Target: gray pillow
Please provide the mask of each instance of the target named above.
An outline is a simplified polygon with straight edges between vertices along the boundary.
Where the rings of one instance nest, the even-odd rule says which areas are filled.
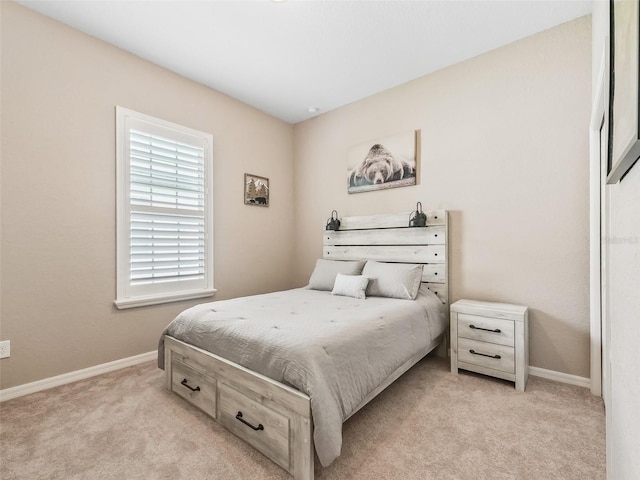
[[[316,290],[322,290],[329,291],[333,290],[336,277],[338,273],[349,275],[357,275],[361,274],[365,261],[338,261],[334,260],[318,259],[313,272],[310,278],[308,288]]]
[[[366,292],[366,296],[375,296],[404,299],[416,299],[422,278],[423,270],[423,264],[386,263],[382,262],[368,261],[364,267],[362,274],[370,279]]]

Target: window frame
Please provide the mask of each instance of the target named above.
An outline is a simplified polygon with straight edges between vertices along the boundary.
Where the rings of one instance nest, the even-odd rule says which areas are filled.
[[[212,154],[213,138],[211,134],[163,120],[116,105],[116,297],[114,303],[118,309],[131,308],[213,296],[216,291],[214,287],[213,202],[213,167]],[[205,226],[204,259],[204,278],[194,281],[161,282],[144,285],[132,285],[130,274],[131,270],[131,247],[130,243],[131,227],[131,204],[130,173],[131,169],[130,142],[130,132],[133,128],[152,135],[157,135],[179,142],[201,146],[204,152],[204,206],[203,217]],[[172,210],[167,209],[165,214],[170,215]]]

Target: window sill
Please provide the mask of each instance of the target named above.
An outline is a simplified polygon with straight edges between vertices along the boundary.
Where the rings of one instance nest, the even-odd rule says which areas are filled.
[[[216,289],[209,290],[192,292],[186,292],[178,294],[160,295],[148,296],[113,300],[115,305],[120,310],[125,309],[162,304],[194,299],[203,298],[214,296]]]

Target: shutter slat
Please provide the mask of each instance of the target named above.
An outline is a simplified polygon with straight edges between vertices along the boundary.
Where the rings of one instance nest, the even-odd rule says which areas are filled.
[[[158,224],[151,226],[145,223],[137,222],[131,222],[131,231],[132,235],[136,235],[139,233],[137,232],[144,233],[152,231],[159,234],[165,232],[172,232],[175,230],[171,224],[166,225],[164,224]],[[181,225],[181,232],[189,233],[198,232],[201,230],[196,226],[191,226]]]
[[[132,181],[130,185],[132,191],[143,193],[153,193],[168,196],[175,196],[196,199],[203,199],[204,195],[204,188],[183,188],[177,185],[172,188],[170,187]]]
[[[135,219],[131,219],[134,221],[149,222],[156,224],[175,223],[179,223],[182,225],[204,225],[204,219],[202,215],[189,215],[173,214],[174,212],[159,215],[155,212],[137,211],[131,213],[135,215]]]
[[[149,276],[140,278],[131,276],[131,285],[139,285],[151,283],[173,282],[178,281],[182,281],[202,279],[204,278],[204,273],[200,274],[192,274],[163,276],[153,277]]]
[[[183,266],[187,268],[202,267],[205,265],[196,258],[191,260],[185,259],[177,260],[174,258],[163,260],[154,258],[154,261],[132,261],[132,269],[137,271],[146,270],[153,268],[163,269],[164,268],[173,268],[178,269],[179,266]]]
[[[196,190],[201,192],[204,191],[204,186],[199,178],[192,178],[182,177],[178,175],[161,175],[156,172],[149,172],[136,170],[132,170],[130,180],[131,183],[143,185],[149,185],[172,188],[179,188],[183,190]]]
[[[189,204],[183,202],[179,203],[168,201],[161,201],[158,199],[132,198],[131,205],[134,206],[150,206],[154,207],[175,208],[186,209],[184,210],[202,211],[202,208],[197,205],[193,205]]]
[[[132,197],[142,200],[152,200],[160,202],[165,202],[170,204],[174,204],[176,200],[182,202],[184,202],[192,206],[197,206],[202,203],[202,198],[199,196],[190,196],[184,195],[177,191],[172,194],[166,192],[162,193],[154,190],[152,191],[141,191],[136,189],[131,192]]]
[[[198,155],[203,148],[200,146],[189,145],[185,143],[150,134],[142,133],[132,130],[131,133],[131,141],[141,145],[148,146],[150,145],[170,151],[177,151],[191,156]]]
[[[183,162],[171,157],[166,157],[156,156],[149,153],[139,152],[137,151],[132,153],[131,158],[131,164],[140,168],[152,168],[159,171],[163,171],[167,172],[176,171],[181,174],[187,176],[192,176],[201,175],[203,171],[201,165],[188,162]]]
[[[156,159],[159,161],[175,162],[189,168],[199,168],[200,163],[199,160],[202,156],[202,151],[191,154],[179,151],[159,147],[153,144],[149,145],[136,142],[132,140],[130,144],[131,157],[139,157],[151,159]]]
[[[157,164],[149,165],[143,163],[133,164],[131,172],[134,175],[138,175],[143,177],[181,183],[202,185],[203,181],[203,171],[189,171],[173,167],[159,167]]]
[[[132,165],[134,167],[132,173],[145,177],[149,177],[174,181],[182,181],[185,183],[190,183],[203,184],[203,171],[189,170],[178,168],[174,165],[165,165],[156,163],[150,164],[143,162],[137,162]]]
[[[194,146],[157,136],[135,130],[130,130],[130,136],[131,140],[145,145],[151,143],[156,144],[157,146],[172,150],[176,148],[182,152],[193,154],[202,150],[202,147]]]
[[[157,250],[153,253],[141,252],[136,252],[129,257],[132,264],[137,262],[150,261],[157,261],[161,262],[165,259],[173,259],[177,256],[191,260],[194,258],[202,258],[203,250],[199,249],[194,251],[185,251],[177,252]]]
[[[199,160],[202,156],[200,153],[195,155],[187,155],[180,152],[157,148],[156,146],[137,146],[134,141],[130,143],[131,159],[149,160],[172,165],[176,165],[188,170],[200,170],[201,168]]]

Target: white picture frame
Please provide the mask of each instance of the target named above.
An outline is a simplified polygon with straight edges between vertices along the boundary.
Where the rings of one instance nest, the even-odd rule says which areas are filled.
[[[610,26],[611,30],[610,57],[610,91],[609,134],[609,151],[607,163],[607,184],[614,184],[623,179],[640,157],[640,119],[639,115],[640,85],[640,8],[638,0],[610,0]]]

